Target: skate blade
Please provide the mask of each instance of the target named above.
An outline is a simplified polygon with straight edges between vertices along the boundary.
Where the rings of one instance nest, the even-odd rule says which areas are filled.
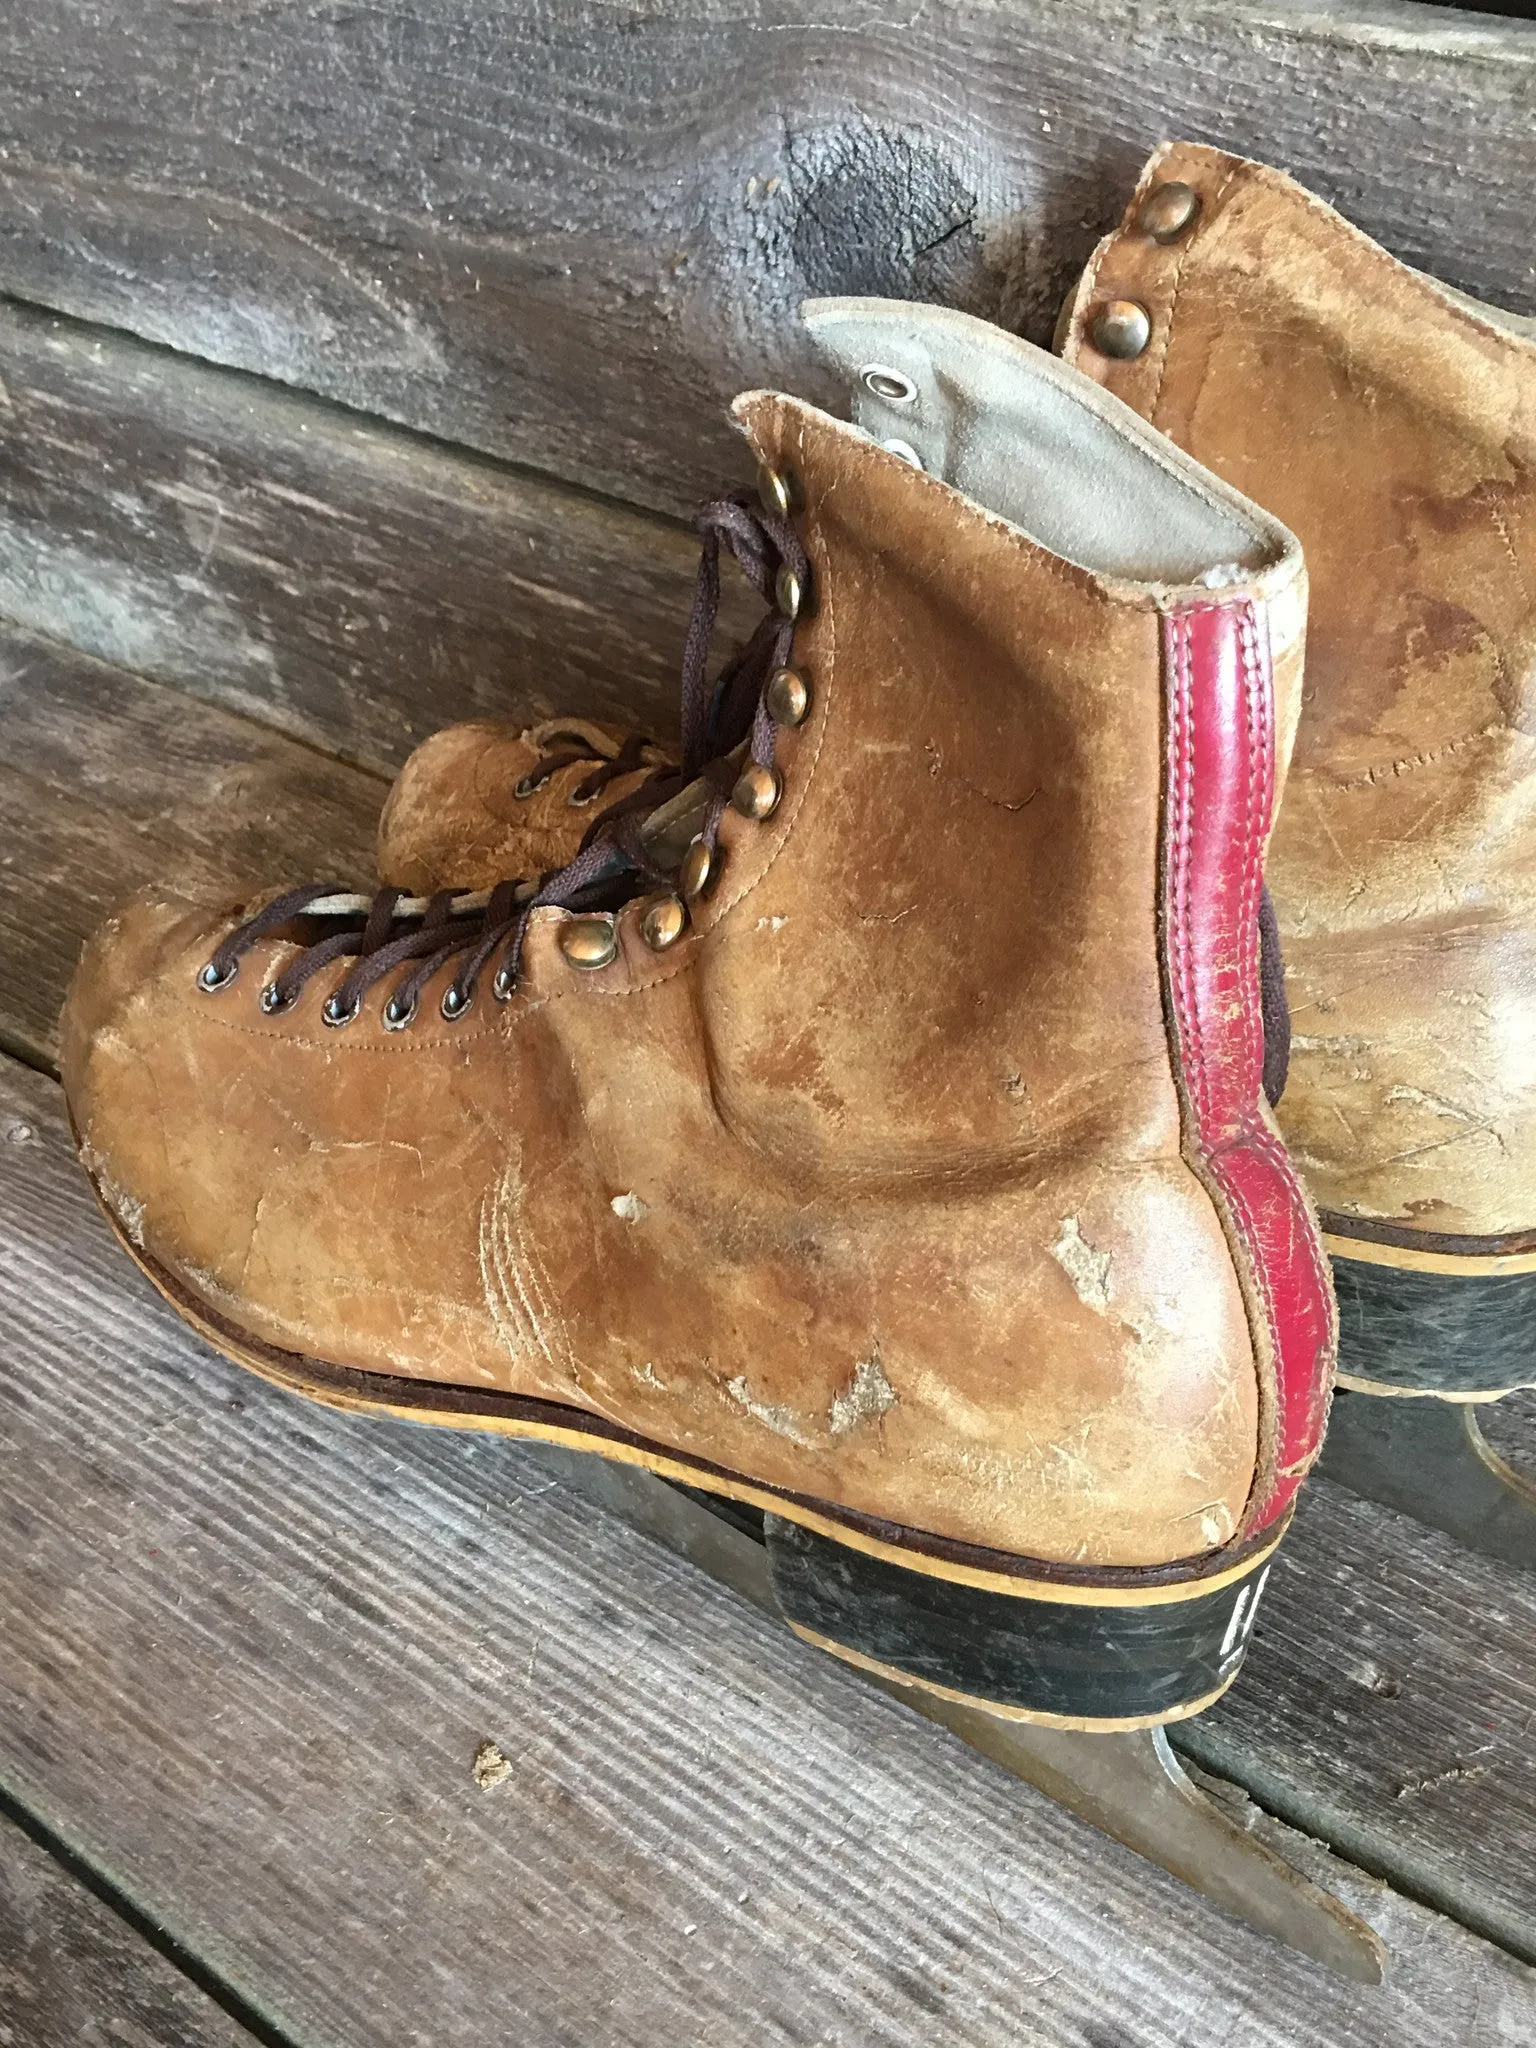
[[[1479,1424],[1476,1405],[1427,1396],[1380,1399],[1359,1391],[1339,1393],[1334,1402],[1318,1472],[1357,1493],[1445,1532],[1469,1548],[1525,1569],[1536,1569],[1536,1485],[1505,1461],[1486,1439]]]
[[[1387,1951],[1365,1922],[1240,1826],[1185,1775],[1161,1727],[1114,1733],[1090,1733],[1003,1719],[980,1708],[860,1666],[863,1676],[999,1765],[1250,1925],[1357,1983],[1378,1984],[1384,1979]],[[750,1516],[640,1470],[544,1443],[525,1445],[523,1454],[571,1490],[620,1517],[780,1620],[766,1545],[752,1534]]]

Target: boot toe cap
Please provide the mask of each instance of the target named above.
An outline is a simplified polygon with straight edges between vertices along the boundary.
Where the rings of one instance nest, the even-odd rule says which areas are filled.
[[[228,1196],[220,1137],[239,1042],[196,979],[216,947],[254,906],[209,892],[152,889],[139,892],[116,912],[86,946],[61,1019],[61,1068],[69,1110],[84,1164],[105,1206],[134,1248],[181,1274],[217,1255],[216,1237],[229,1227],[231,1211],[208,1198]]]

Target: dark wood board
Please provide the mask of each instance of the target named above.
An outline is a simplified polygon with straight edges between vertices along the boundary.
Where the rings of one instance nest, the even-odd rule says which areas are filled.
[[[186,882],[231,887],[321,879],[364,884],[371,878],[374,831],[386,784],[268,729],[40,638],[0,627],[0,1044],[30,1060],[52,1059],[58,1011],[83,942],[123,897],[146,882]]]
[[[976,2048],[1364,2048],[1495,2048],[1536,2030],[1536,1976],[1499,1951],[1295,1838],[1293,1852],[1374,1920],[1397,1956],[1386,1988],[1351,1988],[1236,1924],[618,1523],[582,1506],[509,1442],[340,1417],[280,1394],[209,1354],[134,1275],[94,1207],[68,1146],[53,1083],[0,1066],[0,1627],[0,1783],[293,2042],[585,2048],[817,2044]],[[471,1765],[490,1738],[513,1766],[502,1783],[480,1790]],[[1369,1542],[1322,1503],[1312,1543]],[[1357,1707],[1338,1740],[1369,1740]]]
[[[0,302],[0,615],[194,694],[247,712],[352,761],[391,773],[418,740],[452,720],[491,713],[528,722],[565,710],[643,724],[659,735],[675,730],[677,677],[698,552],[690,533],[262,381],[47,314]]]
[[[253,2037],[13,1822],[0,1816],[0,2040],[10,2048],[252,2048]]]
[[[880,7],[858,0],[562,0],[534,9],[492,0],[242,0],[35,0],[0,17],[0,289],[298,386],[655,507],[682,513],[737,463],[720,408],[736,388],[767,379],[825,393],[798,334],[795,309],[806,293],[870,292],[947,301],[1046,337],[1062,292],[1158,139],[1187,134],[1288,166],[1406,259],[1522,311],[1536,306],[1528,224],[1536,158],[1536,25],[1385,0],[1060,0],[1020,7],[966,0]]]

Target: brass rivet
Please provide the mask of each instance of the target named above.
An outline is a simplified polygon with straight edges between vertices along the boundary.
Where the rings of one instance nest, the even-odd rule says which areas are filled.
[[[782,667],[773,672],[766,687],[765,700],[770,715],[780,726],[793,727],[802,723],[809,710],[810,699],[808,687],[802,675],[794,669]]]
[[[680,891],[686,902],[693,903],[706,894],[715,876],[717,861],[708,844],[701,838],[696,838],[690,844],[680,865],[678,877]]]
[[[798,618],[804,601],[805,592],[801,577],[789,564],[781,564],[777,573],[775,591],[778,608],[784,616],[792,620]]]
[[[558,942],[565,959],[573,967],[584,970],[594,970],[609,966],[617,956],[618,947],[614,924],[610,918],[598,916],[584,916],[570,919],[559,931]]]
[[[762,820],[770,816],[777,806],[781,793],[780,779],[775,769],[753,762],[744,771],[733,788],[731,801],[736,810],[745,817]]]
[[[673,894],[655,898],[643,912],[640,925],[641,935],[647,947],[656,952],[666,951],[682,937],[687,925],[687,912],[681,899]]]
[[[1201,201],[1197,192],[1185,182],[1169,181],[1156,187],[1149,193],[1138,214],[1138,226],[1151,238],[1162,245],[1178,239],[1193,223],[1200,212]]]
[[[765,462],[760,467],[758,473],[758,493],[765,510],[787,519],[797,507],[799,501],[797,481],[790,472],[780,470]]]
[[[1134,359],[1144,351],[1150,339],[1151,323],[1146,308],[1132,300],[1112,300],[1100,307],[1093,317],[1089,331],[1094,345],[1104,356],[1122,360]]]

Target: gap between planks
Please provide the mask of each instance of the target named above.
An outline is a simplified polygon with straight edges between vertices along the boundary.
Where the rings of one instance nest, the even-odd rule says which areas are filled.
[[[168,1952],[162,1937],[114,1898],[104,1882],[8,1810],[0,1796],[0,2043],[20,2048],[86,2048],[86,2044],[132,2041],[134,2048],[295,2048],[248,2015],[228,2010],[219,1988],[196,1980],[196,1961]]]

